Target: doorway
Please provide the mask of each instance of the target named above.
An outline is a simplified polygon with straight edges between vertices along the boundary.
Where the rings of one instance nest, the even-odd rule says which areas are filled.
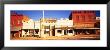
[[[67,35],[67,30],[64,30],[64,35]]]
[[[52,36],[55,36],[55,29],[52,29]]]

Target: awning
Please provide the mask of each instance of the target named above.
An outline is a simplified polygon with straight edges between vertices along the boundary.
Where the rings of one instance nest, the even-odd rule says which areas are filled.
[[[101,29],[99,28],[73,28],[76,29]]]
[[[58,28],[54,28],[57,29],[75,29],[72,27],[56,27]]]

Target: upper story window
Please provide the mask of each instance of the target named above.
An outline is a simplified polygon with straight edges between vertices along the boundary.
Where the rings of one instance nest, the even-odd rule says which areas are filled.
[[[49,29],[51,27],[49,26],[44,26],[45,29]]]
[[[86,13],[86,11],[83,12]]]
[[[77,14],[76,19],[79,20],[79,16]]]
[[[18,19],[18,24],[20,24],[20,21]]]
[[[85,16],[82,16],[82,20],[85,21]]]
[[[12,24],[15,25],[14,21],[12,21]]]

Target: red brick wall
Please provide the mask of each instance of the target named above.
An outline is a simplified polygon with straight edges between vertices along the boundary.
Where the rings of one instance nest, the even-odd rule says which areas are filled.
[[[22,26],[23,25],[22,21],[28,21],[30,19],[28,17],[20,14],[13,14],[12,12],[11,17],[11,25],[12,27],[17,26]]]
[[[94,11],[74,11],[73,10],[72,15],[73,24],[76,24],[78,27],[78,23],[79,25],[84,24],[87,25],[85,24],[90,24],[91,26],[89,27],[95,27],[93,25],[96,19],[96,16]]]
[[[17,26],[22,26],[22,23],[23,15],[13,14],[11,14],[11,25],[12,27]],[[19,22],[19,23],[18,24],[18,22]]]
[[[14,37],[16,38],[20,37],[21,32],[20,34],[21,31],[20,30],[19,28],[22,28],[23,24],[22,21],[28,21],[30,19],[28,17],[21,14],[18,14],[14,12],[15,13],[11,13],[11,18],[10,19],[11,23],[10,21],[11,26],[11,30],[19,31],[16,33],[14,33]],[[15,30],[18,29],[19,29],[19,30]],[[14,27],[16,28],[13,28]]]

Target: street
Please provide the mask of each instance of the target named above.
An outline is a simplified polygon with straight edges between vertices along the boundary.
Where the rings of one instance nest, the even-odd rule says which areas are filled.
[[[90,35],[78,35],[70,36],[66,35],[62,36],[51,36],[39,38],[35,37],[24,37],[14,38],[10,40],[100,40],[100,35],[92,34]]]

